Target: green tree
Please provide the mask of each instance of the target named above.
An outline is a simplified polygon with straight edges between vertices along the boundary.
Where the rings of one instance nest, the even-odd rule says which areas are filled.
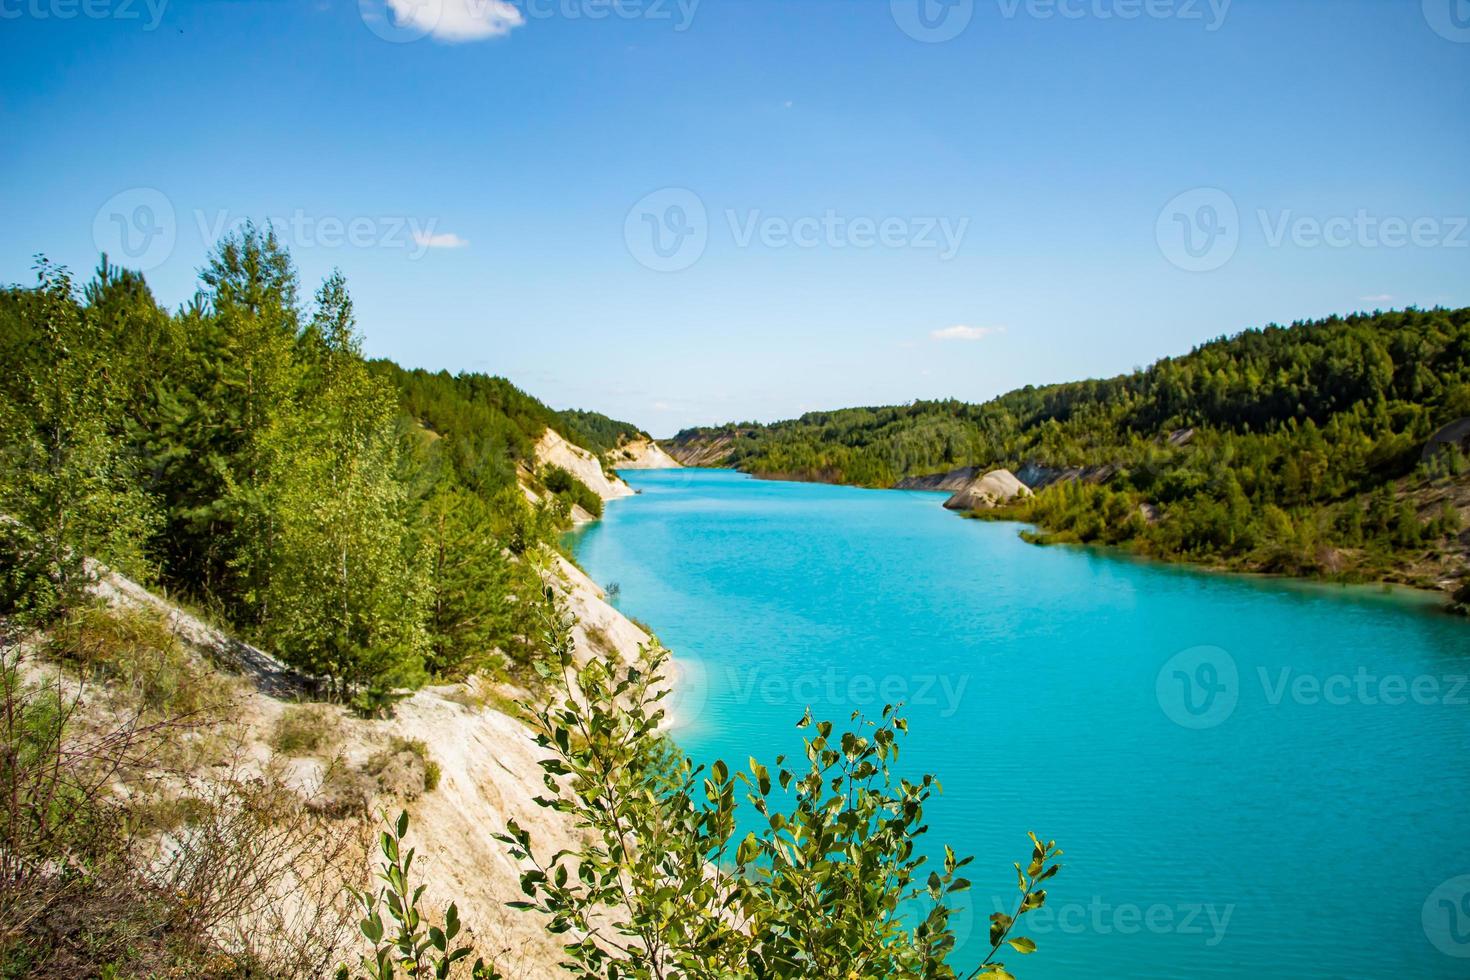
[[[92,557],[132,576],[147,577],[151,567],[144,548],[158,518],[154,503],[140,487],[140,475],[123,435],[123,393],[92,321],[83,316],[66,271],[41,261],[38,288],[19,298],[42,356],[21,364],[0,389],[0,446],[5,474],[0,483],[0,603],[7,612],[23,612],[43,620],[74,602],[91,577],[86,561]]]
[[[351,301],[340,273],[333,273],[317,294],[317,308],[304,344],[310,359],[309,381],[298,405],[280,413],[259,444],[266,449],[261,482],[273,549],[267,592],[265,628],[284,656],[298,667],[333,678],[341,695],[360,685],[403,686],[420,679],[425,648],[423,580],[411,553],[408,494],[397,473],[399,448],[394,394],[368,371],[360,355]]]
[[[296,274],[286,251],[269,225],[264,231],[249,223],[240,233],[224,238],[201,274],[209,313],[194,322],[205,334],[197,339],[195,393],[190,406],[198,415],[186,425],[199,439],[194,449],[207,465],[210,478],[199,488],[203,495],[189,506],[193,521],[207,533],[223,540],[226,569],[209,569],[208,578],[239,621],[258,625],[269,616],[270,575],[274,566],[277,529],[268,464],[287,421],[280,417],[291,406],[298,379],[296,364],[299,323]]]
[[[534,628],[526,621],[531,609],[527,599],[538,591],[535,573],[511,554],[505,538],[496,533],[496,517],[489,503],[474,493],[456,487],[439,487],[426,502],[420,520],[420,540],[428,570],[428,669],[435,677],[462,678],[478,670],[494,667],[496,650],[511,660],[522,660]]]

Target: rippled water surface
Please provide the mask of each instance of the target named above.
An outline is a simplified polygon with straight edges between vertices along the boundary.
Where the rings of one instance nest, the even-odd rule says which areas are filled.
[[[758,481],[723,470],[626,472],[639,496],[607,505],[605,519],[576,536],[578,558],[599,583],[619,583],[621,609],[651,624],[688,670],[678,698],[680,744],[700,761],[765,759],[800,748],[795,724],[806,707],[841,722],[854,707],[878,710],[887,699],[909,701],[904,767],[939,773],[946,791],[930,810],[931,850],[944,841],[975,857],[973,902],[960,917],[963,961],[982,956],[988,915],[1016,895],[1010,863],[1025,854],[1027,829],[1058,840],[1068,853],[1048,909],[1026,929],[1041,950],[1007,960],[1021,978],[1470,977],[1470,624],[1379,592],[1197,573],[1079,550],[1026,545],[1013,526],[964,521],[942,510],[938,495]]]

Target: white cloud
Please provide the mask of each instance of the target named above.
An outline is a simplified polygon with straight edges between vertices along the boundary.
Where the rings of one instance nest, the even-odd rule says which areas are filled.
[[[506,0],[386,0],[398,27],[422,31],[441,41],[454,42],[474,41],[503,36],[525,23],[524,15],[516,6]]]
[[[465,239],[454,233],[435,234],[423,232],[415,232],[413,237],[416,244],[423,248],[440,248],[449,249],[462,248],[468,246],[469,242]]]
[[[1374,295],[1364,296],[1360,298],[1360,302],[1371,303],[1386,303],[1392,301],[1394,297],[1389,294]]]
[[[932,331],[930,336],[935,340],[948,341],[958,340],[963,341],[977,341],[989,336],[1003,332],[1005,328],[1001,326],[983,326],[977,327],[965,325],[956,325]]]

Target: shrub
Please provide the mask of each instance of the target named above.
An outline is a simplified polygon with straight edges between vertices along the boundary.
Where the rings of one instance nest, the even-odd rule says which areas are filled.
[[[317,976],[339,958],[347,911],[339,893],[364,859],[353,827],[329,829],[305,809],[294,792],[254,765],[210,771],[208,778],[191,780],[186,795],[157,777],[169,742],[193,737],[192,728],[174,720],[146,721],[130,710],[102,722],[81,712],[83,689],[64,678],[24,684],[12,649],[0,647],[0,975],[60,980],[79,976],[224,978]],[[113,793],[119,783],[131,789],[125,798]]]
[[[414,887],[410,874],[416,850],[404,846],[410,822],[406,810],[378,837],[382,860],[377,877],[384,885],[379,891],[351,890],[363,916],[359,925],[360,934],[373,946],[371,955],[362,957],[357,972],[344,964],[337,967],[336,980],[365,977],[369,980],[392,980],[400,970],[411,980],[449,977],[456,963],[467,959],[473,952],[471,947],[454,945],[462,928],[456,903],[451,902],[445,911],[442,927],[427,924],[429,916],[420,904],[424,886]],[[495,967],[477,959],[470,971],[471,980],[506,980]]]
[[[336,712],[329,706],[318,704],[288,706],[277,720],[271,733],[270,744],[275,751],[287,755],[302,755],[330,753],[341,742],[341,729]]]
[[[410,692],[396,690],[376,685],[371,685],[356,691],[349,702],[350,709],[361,718],[372,720],[392,719],[398,702],[410,696]]]
[[[423,740],[392,736],[387,748],[373,754],[362,768],[364,772],[375,779],[381,790],[411,799],[421,792],[431,792],[438,787],[441,776],[441,767],[430,756],[427,745]]]
[[[376,781],[360,769],[354,768],[340,759],[334,761],[328,768],[316,793],[308,800],[307,805],[312,812],[329,819],[339,819],[364,816],[368,813],[376,791]]]
[[[223,706],[231,699],[230,684],[215,671],[184,648],[161,614],[147,609],[116,609],[96,603],[76,608],[51,631],[45,644],[48,655],[81,671],[88,678],[109,682],[114,694],[125,697],[150,716],[180,718]]]
[[[548,491],[569,504],[580,506],[594,517],[601,517],[603,510],[603,501],[594,491],[569,471],[559,466],[549,465],[543,469],[542,481]]]
[[[529,863],[521,882],[528,899],[512,906],[549,916],[551,933],[573,937],[564,945],[566,970],[586,980],[653,980],[660,977],[718,978],[752,976],[781,980],[827,976],[855,980],[954,980],[952,902],[971,885],[959,872],[971,862],[945,847],[942,866],[930,868],[914,846],[926,831],[923,809],[939,788],[931,774],[910,782],[891,771],[908,724],[887,706],[875,720],[853,715],[853,730],[836,736],[831,723],[804,716],[797,727],[810,733],[792,769],[778,756],[774,773],[752,758],[747,772],[732,772],[724,762],[698,768],[658,735],[663,718],[659,677],[668,653],[654,647],[636,667],[576,661],[569,620],[549,588],[544,599],[549,657],[542,671],[562,684],[542,708],[526,708],[538,743],[549,755],[542,763],[551,796],[535,802],[571,816],[588,831],[588,844],[543,859],[526,831],[512,821],[500,839],[517,861]],[[1011,933],[1018,921],[1047,901],[1043,883],[1059,872],[1057,845],[1033,836],[1030,861],[1016,866],[1019,892],[1015,911],[991,915],[988,956],[968,977],[1010,978],[998,955],[1003,946],[1027,955],[1036,943]],[[736,791],[763,818],[756,831],[737,836]]]

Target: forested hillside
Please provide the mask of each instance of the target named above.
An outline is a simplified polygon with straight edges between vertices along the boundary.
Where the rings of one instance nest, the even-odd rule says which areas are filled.
[[[918,851],[935,777],[889,771],[908,724],[890,706],[842,731],[805,713],[805,767],[696,765],[665,738],[668,652],[604,602],[592,581],[551,554],[573,503],[598,508],[596,457],[546,433],[549,426],[609,447],[637,430],[591,413],[558,414],[499,378],[414,371],[363,359],[346,282],[334,272],[305,303],[290,259],[271,231],[248,227],[210,255],[196,300],[175,314],[161,308],[140,275],[103,264],[85,287],[43,260],[37,285],[0,290],[0,744],[0,854],[0,975],[17,977],[390,978],[662,977],[953,977],[966,858],[945,847],[942,865]],[[1030,863],[1018,864],[1014,915],[996,914],[968,976],[1008,977],[1000,951],[1034,952],[1036,942],[1011,930],[1045,902],[1061,850],[1032,833]],[[436,856],[435,874],[479,895],[478,933],[464,927],[457,903],[430,906],[415,848]],[[767,820],[753,833],[734,817],[738,789]],[[367,877],[373,811],[399,815],[377,834],[376,878]],[[510,688],[522,698],[514,719],[490,708]],[[200,606],[200,618],[117,572]],[[428,678],[473,682],[410,692]]]
[[[1462,512],[1468,507],[1465,456],[1453,446],[1425,461],[1422,450],[1437,428],[1470,414],[1470,309],[1358,315],[1247,331],[1117,378],[1021,389],[979,405],[952,401],[815,413],[768,426],[744,424],[682,432],[670,444],[677,456],[728,439],[727,463],[758,475],[888,487],[905,477],[969,466],[1050,472],[1081,467],[1105,467],[1094,481],[1059,480],[1032,500],[985,515],[1040,522],[1046,539],[1125,544],[1143,553],[1268,570],[1394,579],[1441,586],[1463,570]]]
[[[564,410],[558,414],[558,420],[555,426],[569,440],[600,455],[605,455],[630,441],[651,438],[632,424],[613,419],[598,412],[585,410]]]
[[[372,702],[390,689],[481,671],[520,671],[533,631],[524,597],[540,589],[534,570],[517,557],[542,544],[554,545],[571,506],[591,492],[568,474],[537,468],[533,447],[549,425],[570,436],[584,429],[615,432],[619,423],[564,417],[500,378],[407,370],[385,361],[364,361],[346,282],[335,273],[305,302],[290,258],[271,231],[248,227],[212,253],[194,301],[175,313],[160,307],[142,276],[104,263],[80,290],[65,270],[41,261],[37,284],[0,290],[0,440],[6,478],[0,489],[0,601],[42,620],[66,605],[84,556],[96,557],[136,578],[157,583],[287,657],[298,668],[329,679],[337,694]],[[534,506],[517,482],[528,483],[546,503]]]

